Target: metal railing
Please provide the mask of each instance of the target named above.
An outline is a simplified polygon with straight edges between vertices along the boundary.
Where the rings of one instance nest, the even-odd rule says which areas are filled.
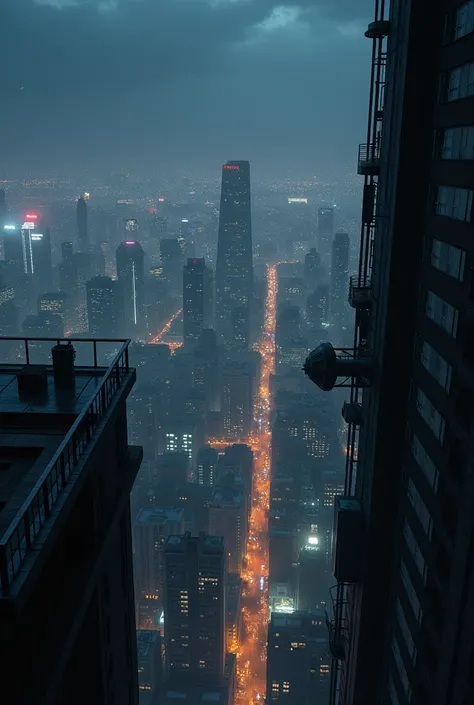
[[[128,363],[128,346],[131,340],[106,338],[82,338],[28,337],[6,337],[0,336],[0,345],[3,343],[16,343],[20,344],[17,352],[18,356],[23,352],[24,358],[17,358],[13,361],[4,363],[0,363],[0,370],[2,367],[23,364],[36,364],[38,360],[32,360],[37,355],[41,355],[43,351],[35,348],[35,343],[38,348],[43,343],[50,343],[54,344],[67,343],[73,343],[77,352],[83,352],[83,348],[87,346],[91,349],[91,366],[95,368],[100,367],[108,368],[112,363],[109,358],[105,360],[105,364],[100,364],[99,356],[101,347],[107,346],[108,352],[121,348],[126,347],[127,365]],[[52,365],[51,351],[49,348],[48,352],[49,362],[39,361],[43,364]],[[86,367],[87,365],[80,363],[78,366]],[[111,357],[115,357],[116,353],[115,351]]]
[[[30,552],[41,529],[48,518],[61,493],[94,433],[104,416],[124,377],[129,370],[128,348],[131,340],[102,340],[80,339],[80,342],[91,342],[94,348],[94,361],[97,362],[97,343],[105,342],[120,343],[121,347],[108,367],[104,367],[104,374],[91,400],[78,416],[66,435],[17,514],[0,540],[0,589],[6,591],[18,575],[26,556]],[[19,340],[25,342],[25,356],[29,361],[29,344],[32,339],[16,338],[0,338],[0,340]],[[79,342],[74,339],[45,339],[34,339],[37,342]]]
[[[348,296],[349,302],[360,303],[364,303],[370,299],[371,281],[370,277],[358,274],[350,277],[349,282],[349,289]]]
[[[359,167],[374,167],[378,165],[380,156],[379,143],[364,143],[359,145],[358,158],[358,163]]]

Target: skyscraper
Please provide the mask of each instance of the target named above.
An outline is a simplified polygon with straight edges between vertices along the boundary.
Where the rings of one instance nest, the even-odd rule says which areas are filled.
[[[218,452],[210,446],[207,446],[199,449],[197,456],[197,481],[199,485],[211,486],[215,484],[218,460]]]
[[[324,267],[329,269],[331,258],[331,245],[334,233],[334,208],[323,207],[318,209],[318,248],[321,255],[321,259]]]
[[[139,242],[135,240],[126,240],[120,244],[116,251],[117,273],[118,280],[123,288],[124,303],[125,323],[127,334],[135,337],[143,334],[144,324],[144,252]]]
[[[77,201],[76,210],[78,246],[79,252],[89,252],[88,224],[87,202],[82,195]]]
[[[203,258],[190,258],[183,270],[183,317],[184,343],[197,343],[203,330],[211,325],[212,295],[212,275]]]
[[[250,166],[248,161],[230,161],[222,166],[222,181],[216,274],[216,327],[219,338],[224,343],[230,345],[232,341],[232,309],[242,306],[252,306],[253,275],[250,184]]]
[[[123,335],[124,321],[124,303],[123,290],[120,282],[115,281],[108,277],[100,276],[91,278],[86,284],[89,335],[114,338]]]
[[[109,367],[75,366],[73,345],[54,346],[48,367],[33,365],[1,364],[3,411],[10,423],[8,444],[2,443],[2,482],[0,512],[0,651],[2,655],[2,687],[18,705],[41,702],[54,704],[86,702],[138,705],[138,697],[129,494],[141,461],[141,449],[127,445],[126,398],[135,380],[135,371],[127,366],[126,341]],[[28,677],[18,678],[18,655],[26,640],[36,657],[28,664]],[[84,395],[84,385],[91,391]]]
[[[180,293],[181,272],[184,259],[178,238],[164,238],[160,240],[160,257],[163,270],[162,276],[168,285],[170,292],[174,294]]]
[[[290,702],[295,705],[322,705],[327,702],[327,695],[329,688],[329,665],[326,623],[324,611],[290,613],[288,614],[272,613],[268,631],[267,682],[266,702],[281,705]]]
[[[212,537],[202,534],[198,537],[192,537],[189,532],[183,535],[169,536],[165,545],[165,626],[167,661],[167,671],[170,678],[190,684],[217,683],[223,678],[225,659],[225,593],[226,559],[222,537]]]
[[[248,365],[241,362],[231,362],[222,369],[222,388],[221,405],[225,437],[230,440],[239,440],[247,438],[252,428],[253,396],[253,390],[252,375]]]
[[[349,285],[349,251],[350,245],[349,236],[345,233],[336,233],[332,246],[331,285],[331,315],[332,323],[340,329],[344,324],[344,316]]]
[[[331,703],[349,704],[366,702],[459,704],[471,702],[474,684],[473,555],[474,513],[472,396],[474,361],[472,238],[474,183],[472,175],[472,152],[474,84],[473,2],[437,2],[436,12],[426,14],[426,3],[393,1],[388,12],[380,2],[365,35],[374,43],[369,112],[369,141],[359,147],[358,173],[364,176],[364,201],[359,272],[351,283],[350,296],[355,312],[356,334],[353,354],[344,360],[329,344],[308,359],[307,371],[315,382],[327,389],[347,380],[352,400],[344,406],[344,416],[349,423],[346,480],[348,503],[337,506],[334,560],[338,583],[331,626],[333,655]],[[355,572],[350,561],[364,558]],[[413,169],[413,149],[417,155],[417,168]]]

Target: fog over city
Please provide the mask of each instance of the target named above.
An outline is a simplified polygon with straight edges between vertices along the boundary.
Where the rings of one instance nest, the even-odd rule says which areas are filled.
[[[474,367],[474,214],[474,0],[244,0],[0,0],[0,702],[18,705],[471,705],[474,688],[474,486],[472,478]]]

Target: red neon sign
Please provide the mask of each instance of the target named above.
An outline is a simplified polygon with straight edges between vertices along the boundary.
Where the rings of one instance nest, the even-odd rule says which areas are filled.
[[[25,218],[29,220],[36,220],[38,216],[35,214],[26,214]]]
[[[223,169],[230,170],[240,170],[240,166],[238,165],[229,165],[225,164],[227,165],[223,165]]]

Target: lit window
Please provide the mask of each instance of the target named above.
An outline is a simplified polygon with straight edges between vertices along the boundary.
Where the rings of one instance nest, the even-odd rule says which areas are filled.
[[[428,291],[425,312],[428,317],[448,334],[453,338],[456,338],[458,325],[459,311],[431,291]]]
[[[465,251],[434,238],[432,245],[431,258],[431,265],[438,270],[460,281],[464,280],[463,279],[466,255]]]
[[[436,350],[426,342],[424,342],[421,351],[421,360],[424,367],[441,386],[448,392],[450,391],[452,371],[452,368]]]

